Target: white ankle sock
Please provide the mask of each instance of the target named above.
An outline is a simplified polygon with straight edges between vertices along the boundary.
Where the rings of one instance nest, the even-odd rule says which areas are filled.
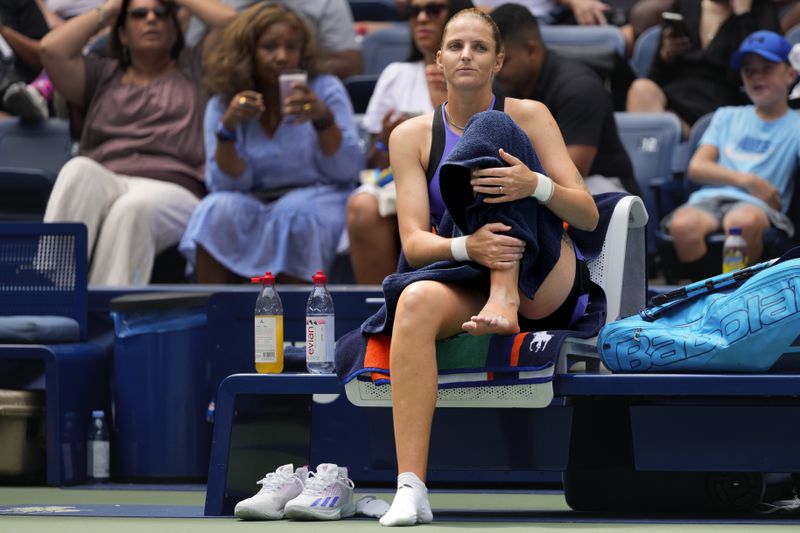
[[[398,490],[389,510],[380,520],[381,526],[406,526],[418,523],[424,524],[432,522],[433,516],[428,499],[427,487],[413,472],[403,472],[398,477]]]

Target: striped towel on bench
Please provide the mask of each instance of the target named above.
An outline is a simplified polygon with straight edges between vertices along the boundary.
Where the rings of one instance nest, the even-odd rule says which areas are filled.
[[[494,335],[474,336],[463,334],[437,341],[437,363],[440,388],[548,382],[552,380],[559,351],[567,336],[587,338],[595,335],[605,320],[605,299],[600,288],[592,283],[587,311],[572,330],[555,330],[539,332],[524,332],[514,335]],[[390,382],[389,349],[391,338],[389,334],[366,334],[359,330],[352,330],[336,342],[336,372],[341,382],[346,383],[355,378],[374,381],[377,385]]]

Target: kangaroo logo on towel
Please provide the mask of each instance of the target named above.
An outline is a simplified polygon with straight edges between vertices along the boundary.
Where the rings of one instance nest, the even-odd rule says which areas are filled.
[[[538,352],[544,350],[548,343],[553,337],[545,331],[540,331],[534,333],[533,337],[529,346],[530,351]],[[537,347],[534,350],[534,345]]]

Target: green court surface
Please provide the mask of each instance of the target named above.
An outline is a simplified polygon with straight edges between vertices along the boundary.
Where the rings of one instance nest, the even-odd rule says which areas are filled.
[[[386,531],[373,519],[361,518],[330,522],[243,522],[230,518],[202,518],[205,493],[201,490],[140,490],[116,486],[105,489],[58,488],[40,487],[0,487],[0,533],[28,532],[91,533],[98,532],[129,533],[145,531],[149,533],[172,532],[182,533],[263,531],[278,532],[328,531],[335,532]],[[417,527],[421,531],[528,531],[536,533],[561,532],[586,532],[655,533],[668,532],[709,533],[763,531],[800,531],[800,516],[703,517],[694,521],[691,517],[626,515],[588,515],[570,512],[561,493],[497,492],[433,492],[430,500],[437,518],[434,524]],[[388,501],[392,495],[387,492],[381,492],[374,495]],[[370,492],[359,492],[356,497]]]

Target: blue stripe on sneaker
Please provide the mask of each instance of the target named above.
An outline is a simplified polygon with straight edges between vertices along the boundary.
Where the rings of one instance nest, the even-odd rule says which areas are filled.
[[[338,501],[340,497],[339,496],[335,496],[332,500],[329,505],[329,507],[333,508]]]
[[[323,507],[327,506],[329,501],[332,498],[329,496],[324,499],[320,505],[322,507]]]
[[[323,498],[317,498],[310,506],[310,507],[314,507],[318,505],[322,499]]]

